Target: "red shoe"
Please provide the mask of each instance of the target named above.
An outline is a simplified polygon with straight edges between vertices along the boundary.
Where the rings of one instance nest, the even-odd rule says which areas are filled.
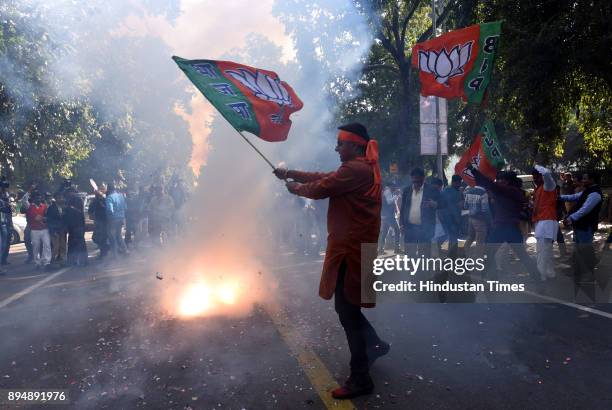
[[[338,400],[349,399],[360,396],[369,394],[373,393],[374,385],[369,375],[358,383],[354,381],[350,376],[343,386],[333,390],[331,394],[333,398]]]

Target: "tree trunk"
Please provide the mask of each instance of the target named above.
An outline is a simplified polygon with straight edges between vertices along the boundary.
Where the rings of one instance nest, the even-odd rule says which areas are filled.
[[[401,89],[399,105],[400,110],[399,127],[400,132],[395,145],[402,154],[400,167],[403,173],[407,173],[412,168],[420,164],[420,150],[418,138],[418,133],[414,133],[415,127],[411,99],[412,98],[410,85],[412,72],[409,63],[405,62],[400,64],[400,85]]]

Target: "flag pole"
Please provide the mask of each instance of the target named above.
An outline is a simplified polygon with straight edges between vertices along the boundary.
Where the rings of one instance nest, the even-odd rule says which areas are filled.
[[[239,135],[257,152],[270,167],[274,170],[276,169],[276,168],[266,156],[243,134],[238,130],[234,128]]]
[[[435,96],[435,130],[437,150],[437,167],[438,177],[444,181],[445,179],[443,167],[442,149],[441,142],[441,137],[439,129],[439,97]],[[433,38],[437,37],[437,23],[436,0],[432,0],[432,36]]]

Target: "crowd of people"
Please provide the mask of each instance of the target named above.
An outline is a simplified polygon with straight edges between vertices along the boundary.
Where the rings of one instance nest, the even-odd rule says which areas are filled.
[[[423,169],[415,168],[410,174],[410,184],[404,188],[397,178],[388,178],[383,184],[380,234],[377,253],[382,254],[390,247],[394,253],[421,256],[480,257],[486,253],[495,254],[497,273],[501,274],[505,259],[513,252],[532,277],[545,280],[556,277],[553,248],[556,244],[561,257],[580,256],[578,260],[571,260],[583,281],[591,279],[595,261],[593,242],[600,218],[612,222],[612,201],[606,199],[597,183],[598,175],[591,172],[575,174],[569,172],[561,173],[558,182],[549,169],[536,165],[532,171],[533,189],[529,189],[514,171],[501,171],[494,181],[473,170],[477,185],[468,186],[459,175],[453,175],[449,182],[433,176],[426,177]],[[277,222],[275,231],[267,232],[270,236],[299,254],[318,255],[326,248],[325,222],[326,202],[292,196],[286,197],[280,192],[276,201],[281,206],[272,210]],[[564,233],[572,235],[577,253],[569,256]],[[535,257],[528,254],[525,245],[530,235],[535,239],[536,248]],[[604,249],[609,249],[612,243],[612,232],[607,239]],[[461,238],[464,246],[458,246]]]
[[[443,243],[448,242],[448,257],[456,257],[459,251],[458,242],[459,237],[465,237],[463,252],[465,256],[482,256],[485,252],[485,246],[488,253],[497,254],[500,247],[509,245],[531,276],[543,281],[556,277],[553,249],[553,243],[557,242],[561,256],[567,255],[563,230],[571,230],[575,244],[575,251],[572,259],[576,278],[585,281],[592,281],[595,265],[594,234],[598,229],[601,209],[604,204],[604,195],[597,183],[598,175],[591,172],[582,173],[577,177],[570,173],[562,173],[559,184],[549,169],[536,164],[532,172],[535,189],[531,192],[523,188],[523,182],[514,171],[500,171],[495,180],[491,180],[474,168],[470,170],[476,182],[475,186],[467,186],[459,175],[453,175],[450,184],[445,188],[442,179],[431,177],[426,180],[424,170],[415,167],[410,174],[411,182],[403,191],[397,183],[388,183],[384,186],[381,216],[381,234],[379,238],[379,253],[383,253],[388,236],[392,234],[395,252],[415,256],[439,254]],[[528,255],[524,245],[527,236],[532,230],[536,241],[536,259]],[[607,200],[607,219],[612,222],[612,201]],[[605,248],[609,248],[612,241],[612,232],[607,239]],[[502,270],[498,262],[497,271]]]
[[[129,253],[129,248],[135,248],[146,238],[154,244],[163,245],[181,230],[181,209],[187,198],[187,192],[179,178],[173,177],[169,184],[154,184],[149,187],[141,186],[138,192],[118,189],[114,184],[95,186],[93,197],[77,190],[70,180],[65,180],[54,194],[40,191],[35,183],[25,191],[12,196],[9,192],[9,185],[4,180],[0,181],[0,260],[2,265],[10,264],[8,259],[13,229],[12,216],[20,212],[25,215],[27,224],[24,231],[24,241],[28,254],[26,264],[33,263],[37,269],[53,270],[66,265],[85,266],[88,262],[88,253],[85,238],[85,234],[89,227],[86,221],[93,221],[93,241],[99,249],[99,258],[103,259],[110,255],[115,258]],[[1,268],[0,274],[7,274]]]
[[[107,186],[103,184],[96,192],[88,211],[94,225],[92,240],[100,249],[100,258],[105,258],[110,252],[113,257],[121,254],[125,255],[129,252],[128,248],[135,248],[145,239],[149,239],[155,245],[164,245],[181,230],[181,225],[180,211],[186,200],[186,192],[181,184],[173,183],[167,188],[160,184],[152,185],[148,190],[143,186],[136,192],[119,192],[112,183]]]

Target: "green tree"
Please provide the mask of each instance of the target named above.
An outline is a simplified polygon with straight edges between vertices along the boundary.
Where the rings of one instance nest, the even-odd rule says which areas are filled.
[[[526,169],[535,158],[547,163],[555,162],[567,165],[582,164],[603,167],[612,165],[612,136],[610,111],[612,76],[612,63],[609,56],[612,51],[612,42],[610,35],[611,3],[603,0],[583,1],[565,1],[541,0],[529,1],[490,0],[479,2],[474,11],[476,21],[505,20],[497,64],[498,68],[490,90],[490,109],[503,133],[509,155],[515,164]]]
[[[47,180],[56,176],[71,177],[72,167],[90,153],[93,141],[99,137],[92,107],[86,99],[74,98],[66,99],[58,98],[54,91],[57,84],[49,67],[52,62],[68,51],[50,38],[35,9],[19,5],[14,1],[0,3],[0,166],[14,182],[24,182],[28,180]]]
[[[174,113],[175,103],[186,103],[189,95],[169,80],[179,75],[170,58],[170,51],[159,38],[119,37],[109,34],[129,12],[144,13],[138,7],[120,2],[108,4],[101,0],[94,0],[78,6],[67,3],[53,10],[35,3],[22,3],[12,0],[0,3],[0,164],[15,184],[32,180],[47,181],[54,186],[53,178],[73,177],[83,189],[87,189],[89,177],[101,181],[133,184],[148,183],[175,172],[186,174],[191,150],[191,141],[185,122]],[[177,15],[177,4],[167,1],[153,4],[146,11],[172,18]]]

